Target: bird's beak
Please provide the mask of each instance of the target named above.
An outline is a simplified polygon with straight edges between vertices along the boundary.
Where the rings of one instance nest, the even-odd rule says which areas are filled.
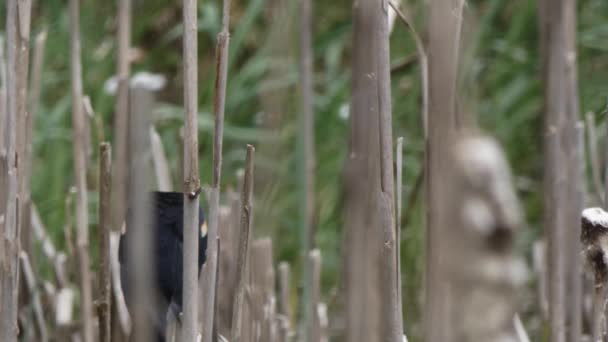
[[[200,227],[201,236],[204,237],[207,235],[207,226],[206,222],[203,222]]]

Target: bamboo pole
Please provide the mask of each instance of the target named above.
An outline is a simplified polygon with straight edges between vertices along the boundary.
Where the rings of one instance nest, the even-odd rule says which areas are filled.
[[[437,342],[449,340],[452,335],[447,324],[449,303],[448,286],[441,271],[444,258],[442,254],[445,249],[442,236],[447,228],[440,225],[439,220],[446,210],[441,199],[445,197],[446,182],[445,171],[449,166],[447,152],[458,124],[455,108],[457,70],[456,40],[453,33],[458,32],[459,20],[455,1],[433,1],[430,5],[428,54],[429,58],[429,98],[428,137],[426,143],[425,168],[427,215],[426,260],[426,293],[425,340],[429,342]]]
[[[318,309],[320,302],[321,290],[320,286],[321,278],[321,252],[317,249],[309,251],[308,258],[308,265],[310,268],[311,273],[310,284],[310,301],[305,304],[309,306],[307,312],[310,316],[306,319],[309,323],[307,335],[309,342],[321,342],[321,325]]]
[[[113,199],[113,215],[112,228],[117,231],[122,225],[125,218],[127,199],[128,179],[128,142],[129,91],[130,63],[129,56],[131,33],[131,8],[132,0],[117,0],[118,11],[117,15],[118,19],[117,39],[118,43],[117,60],[118,86],[116,98],[114,122],[114,139],[113,148],[115,153],[113,185],[112,193]]]
[[[576,247],[572,241],[572,237],[568,228],[575,222],[577,215],[573,212],[581,206],[580,191],[572,186],[559,170],[567,170],[570,178],[579,174],[578,168],[582,160],[574,161],[573,158],[579,159],[576,127],[578,119],[578,99],[577,88],[575,32],[576,28],[575,15],[575,2],[570,0],[560,0],[545,4],[541,1],[541,23],[543,30],[542,50],[544,50],[543,77],[545,84],[545,155],[547,159],[545,166],[545,232],[548,236],[549,270],[549,282],[551,286],[549,294],[549,323],[551,340],[557,342],[567,341],[567,328],[576,335],[580,335],[580,317],[574,318],[569,312],[581,312],[576,308],[570,308],[570,304],[580,306],[579,293],[580,285],[565,280],[578,268],[576,260],[568,262],[576,252]]]
[[[27,126],[33,122],[31,115],[28,110],[28,81],[30,46],[30,32],[31,12],[32,0],[17,1],[18,26],[19,38],[17,41],[19,61],[17,65],[18,68],[17,73],[17,130],[16,143],[18,170],[17,176],[18,180],[18,199],[19,203],[18,210],[17,228],[21,243],[20,248],[29,252],[31,247],[31,238],[29,216],[29,186],[31,171],[26,169],[31,166],[28,154],[28,139],[31,139],[31,128]]]
[[[303,176],[302,181],[303,195],[302,206],[301,249],[301,256],[303,268],[303,278],[302,311],[304,319],[303,340],[310,340],[308,333],[313,330],[313,322],[309,320],[312,314],[308,311],[309,307],[307,303],[310,301],[311,270],[309,269],[308,254],[315,242],[315,199],[315,132],[314,93],[313,75],[314,75],[312,38],[313,34],[313,0],[301,0],[300,5],[300,58],[301,88],[302,103],[301,124],[303,128],[301,132],[301,140],[303,147]]]
[[[396,153],[396,223],[395,227],[396,245],[396,256],[397,288],[397,295],[399,306],[399,314],[402,320],[403,315],[402,308],[403,303],[402,296],[402,283],[401,260],[401,240],[402,242],[401,234],[402,206],[403,184],[403,137],[399,137],[397,140]]]
[[[221,242],[221,251],[219,259],[221,261],[218,265],[219,270],[219,292],[215,294],[218,299],[219,314],[216,318],[219,328],[219,334],[229,337],[231,329],[232,311],[236,286],[236,273],[238,249],[239,213],[240,208],[239,195],[235,192],[229,191],[227,196],[230,206],[220,208],[219,226],[223,228],[218,231]]]
[[[251,145],[247,145],[247,151],[245,175],[241,200],[240,222],[239,249],[237,263],[237,286],[233,308],[232,329],[230,342],[242,342],[243,308],[245,304],[245,294],[248,281],[248,260],[250,239],[252,227],[253,211],[252,197],[253,193],[253,178],[254,158],[255,148]]]
[[[127,228],[132,231],[132,239],[129,239],[129,272],[123,272],[133,278],[127,280],[133,287],[131,312],[133,323],[133,333],[131,337],[135,342],[147,342],[153,339],[149,308],[155,308],[155,302],[152,287],[155,270],[151,262],[153,239],[150,229],[151,200],[149,195],[148,186],[147,157],[149,138],[149,124],[147,119],[152,103],[152,94],[145,88],[134,88],[130,91],[132,108],[129,125],[130,148],[129,187],[128,191],[129,207],[132,212],[127,223]]]
[[[19,257],[19,238],[18,217],[20,210],[18,197],[19,185],[19,169],[16,162],[19,151],[17,130],[24,105],[20,104],[20,83],[26,79],[21,66],[28,63],[22,63],[21,57],[22,39],[29,36],[29,22],[23,23],[22,8],[32,4],[28,1],[19,2],[15,0],[7,0],[6,5],[6,108],[3,126],[2,139],[4,139],[3,148],[0,152],[0,192],[2,193],[0,201],[0,233],[1,237],[0,248],[4,252],[1,260],[3,267],[0,277],[0,340],[10,342],[16,341],[18,331]]]
[[[183,183],[184,199],[184,234],[183,269],[183,298],[187,298],[183,303],[183,325],[182,336],[184,342],[190,342],[195,341],[198,335],[198,321],[197,317],[198,311],[198,244],[199,230],[198,226],[199,220],[199,195],[201,190],[199,174],[198,141],[198,126],[197,122],[198,106],[198,88],[197,19],[197,0],[183,0],[183,24],[184,28],[183,45],[184,104],[185,110],[184,173]],[[214,245],[214,240],[209,240],[208,246]]]
[[[4,134],[5,124],[5,120],[7,116],[8,107],[7,88],[7,64],[5,48],[6,47],[5,42],[6,41],[5,36],[0,37],[0,133]],[[0,151],[4,150],[5,138],[0,138]],[[5,209],[4,205],[0,205],[0,215],[2,215]],[[2,198],[0,195],[0,204],[2,204]],[[0,180],[2,180],[2,175],[0,175]],[[1,182],[0,186],[4,186]],[[6,30],[5,34],[9,32]]]
[[[158,189],[160,191],[172,191],[172,181],[169,164],[167,158],[161,138],[156,129],[154,125],[150,125],[150,142],[155,173]]]
[[[22,249],[31,254],[31,245],[33,241],[31,222],[31,192],[30,187],[32,170],[33,154],[33,132],[35,125],[35,118],[40,98],[41,78],[46,38],[46,31],[42,31],[36,37],[32,65],[33,69],[31,75],[29,86],[30,92],[27,104],[28,109],[25,113],[24,122],[24,128],[22,144],[23,152],[21,159],[22,171],[22,177],[20,194],[22,206],[20,218],[21,222],[21,233]],[[28,55],[22,51],[22,56]],[[27,60],[22,57],[22,61]]]
[[[218,235],[220,185],[221,181],[222,150],[224,119],[228,66],[229,38],[230,0],[224,0],[223,6],[222,29],[217,38],[216,57],[216,74],[214,103],[215,121],[213,148],[213,170],[212,185],[209,193],[210,199],[209,229],[208,234],[209,239],[206,266],[206,271],[203,275],[203,323],[203,342],[212,342],[215,314],[214,305],[217,295],[215,289],[218,261],[215,241]]]
[[[99,236],[99,251],[100,255],[99,270],[99,292],[97,304],[97,309],[99,321],[99,342],[110,342],[111,338],[111,315],[111,294],[110,259],[110,243],[109,239],[111,228],[111,150],[110,143],[100,143],[99,198],[99,224],[98,228]]]
[[[72,98],[72,115],[74,166],[76,190],[76,213],[77,247],[82,305],[81,310],[83,340],[87,342],[93,342],[93,324],[91,276],[89,266],[90,257],[88,250],[89,237],[88,228],[88,209],[86,176],[87,168],[86,157],[87,153],[85,140],[87,135],[82,101],[83,97],[81,54],[80,21],[80,9],[79,0],[70,0],[69,4],[70,14],[70,29],[71,37],[70,41]]]
[[[291,312],[289,299],[290,297],[290,268],[288,262],[281,262],[278,267],[279,297],[279,314],[284,321],[285,334],[289,334],[290,324],[291,320]]]
[[[32,269],[28,255],[23,250],[20,254],[20,259],[23,269],[24,281],[29,293],[31,299],[34,312],[35,323],[38,331],[39,341],[44,342],[48,341],[48,336],[44,314],[40,297],[37,287],[34,271]]]
[[[382,329],[385,341],[401,342],[403,333],[401,311],[401,306],[397,287],[399,283],[399,275],[397,267],[395,220],[395,207],[393,160],[392,115],[390,79],[390,67],[389,38],[387,18],[388,2],[377,2],[375,10],[378,17],[375,29],[379,31],[377,39],[380,40],[378,47],[377,75],[379,124],[378,133],[380,144],[377,155],[380,166],[380,181],[377,187],[375,199],[379,201],[377,209],[379,220],[381,224],[380,230],[381,240],[380,269],[382,316]]]

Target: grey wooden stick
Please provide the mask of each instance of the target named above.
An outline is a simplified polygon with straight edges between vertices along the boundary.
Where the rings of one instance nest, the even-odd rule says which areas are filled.
[[[98,228],[99,236],[99,253],[100,257],[99,268],[99,293],[97,303],[97,309],[99,321],[99,338],[100,342],[110,342],[111,338],[110,322],[111,306],[111,286],[110,263],[110,244],[111,218],[111,144],[103,142],[100,146],[99,195],[99,224]]]
[[[242,319],[246,288],[248,281],[248,262],[249,248],[252,224],[253,204],[252,205],[253,183],[253,173],[255,148],[251,145],[247,145],[247,153],[245,174],[241,202],[240,229],[239,246],[239,250],[237,262],[237,285],[233,310],[231,342],[241,342],[242,336]]]

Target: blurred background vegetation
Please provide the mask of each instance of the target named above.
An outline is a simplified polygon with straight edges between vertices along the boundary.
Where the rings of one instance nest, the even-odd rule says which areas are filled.
[[[245,143],[257,145],[254,234],[273,236],[275,260],[289,260],[299,273],[299,230],[302,226],[302,147],[300,141],[300,102],[298,78],[298,2],[293,0],[233,0],[223,174],[223,189],[237,188],[236,171],[243,166]],[[525,209],[528,226],[520,234],[520,247],[530,257],[531,245],[539,236],[542,205],[542,95],[538,35],[537,5],[535,1],[469,0],[465,9],[460,75],[460,105],[478,118],[483,130],[495,136],[503,143],[515,174],[517,189]],[[339,291],[341,230],[341,174],[348,147],[348,124],[350,85],[351,28],[351,0],[314,1],[314,39],[316,135],[316,169],[317,245],[323,253],[323,299],[335,306],[335,294]],[[69,64],[69,28],[67,2],[59,0],[35,1],[31,33],[49,30],[42,84],[42,103],[36,118],[32,187],[33,199],[56,244],[65,247],[64,226],[69,220],[65,201],[73,182]],[[150,114],[161,135],[172,169],[175,189],[180,189],[180,169],[181,151],[179,132],[182,122],[181,8],[179,2],[134,0],[133,11],[133,72],[146,71],[163,74],[169,82],[159,95],[156,110]],[[84,0],[81,6],[82,53],[85,93],[90,96],[96,113],[102,117],[107,139],[111,139],[115,98],[104,91],[104,84],[116,71],[116,1]],[[578,0],[578,55],[581,113],[595,112],[597,124],[603,124],[608,97],[608,2],[604,0]],[[392,72],[394,137],[405,137],[404,176],[404,199],[409,198],[422,165],[424,144],[420,114],[421,102],[420,70],[417,62]],[[199,1],[199,41],[200,165],[203,182],[210,183],[215,38],[220,29],[221,2],[217,0]],[[420,336],[421,283],[423,278],[424,224],[421,205],[422,190],[404,230],[402,245],[405,329],[411,337]],[[394,65],[416,55],[415,44],[410,32],[397,20],[391,39],[391,58]],[[424,41],[428,2],[401,0]],[[96,162],[90,162],[90,217],[93,231],[97,223],[96,198]],[[97,137],[93,134],[91,161],[97,160]],[[527,316],[527,324],[532,332],[538,327],[533,318]],[[535,301],[523,300],[530,312]],[[5,7],[0,5],[0,19],[5,17]]]

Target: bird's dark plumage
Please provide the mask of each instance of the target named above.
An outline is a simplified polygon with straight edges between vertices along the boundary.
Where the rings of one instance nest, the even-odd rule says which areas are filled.
[[[157,295],[156,305],[150,317],[157,332],[159,342],[164,340],[167,310],[172,309],[181,312],[182,306],[183,256],[183,192],[152,192],[151,197],[151,216],[153,249],[152,250],[152,266],[155,273],[153,288]],[[129,271],[128,256],[128,249],[131,229],[127,227],[126,232],[121,237],[119,247],[119,259],[121,266],[121,282],[128,306],[130,306],[130,278],[134,275]],[[199,273],[204,262],[207,245],[206,227],[203,210],[199,208],[199,252],[198,263]]]

